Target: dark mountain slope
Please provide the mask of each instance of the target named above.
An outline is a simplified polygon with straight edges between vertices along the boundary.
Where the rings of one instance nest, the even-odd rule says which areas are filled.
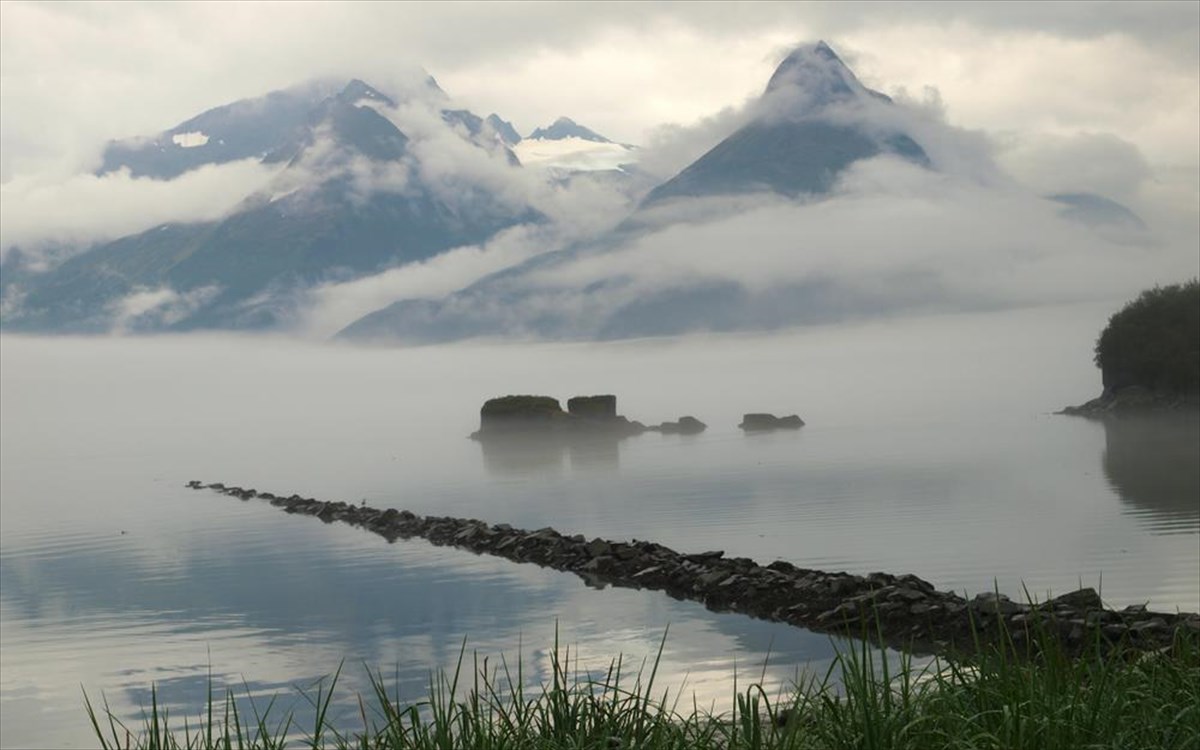
[[[795,50],[777,67],[756,107],[758,115],[675,176],[650,192],[641,205],[648,206],[674,198],[768,191],[790,196],[827,193],[840,173],[853,162],[890,152],[927,167],[930,161],[921,146],[909,136],[901,132],[882,133],[839,114],[873,104],[891,105],[889,97],[865,88],[825,42]]]

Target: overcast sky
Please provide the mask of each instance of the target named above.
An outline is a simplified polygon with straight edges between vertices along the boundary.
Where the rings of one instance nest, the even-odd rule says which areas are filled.
[[[418,64],[433,74],[451,96],[483,115],[495,110],[525,133],[563,113],[621,142],[646,143],[657,125],[693,123],[760,92],[775,63],[796,43],[824,38],[876,89],[941,101],[950,125],[1043,138],[1106,135],[1130,145],[1155,169],[1196,172],[1200,157],[1200,3],[714,3],[231,3],[38,3],[7,0],[0,4],[0,181],[31,174],[68,174],[94,163],[106,139],[159,132],[207,108],[323,75],[355,76],[382,84],[396,69]]]

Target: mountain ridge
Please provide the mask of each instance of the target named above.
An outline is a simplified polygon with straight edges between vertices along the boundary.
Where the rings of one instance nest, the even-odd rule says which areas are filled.
[[[560,140],[572,137],[599,143],[614,143],[611,140],[565,116],[560,116],[550,125],[545,128],[536,128],[527,138],[531,140]]]
[[[312,284],[377,272],[394,265],[425,259],[453,247],[478,243],[513,224],[545,220],[532,206],[468,190],[445,191],[424,183],[408,136],[376,108],[394,107],[394,100],[356,78],[316,104],[306,104],[304,127],[275,130],[283,139],[259,158],[281,169],[266,191],[250,196],[228,216],[215,221],[163,225],[90,248],[42,274],[22,274],[6,268],[5,299],[21,302],[15,314],[10,307],[2,322],[9,331],[101,332],[109,328],[126,298],[144,291],[168,290],[172,298],[189,298],[193,308],[168,317],[149,315],[141,322],[147,330],[185,330],[195,328],[262,328],[280,324],[292,312],[296,291]],[[447,127],[480,148],[478,159],[492,158],[487,141],[469,127],[482,121],[465,110],[440,109]],[[177,126],[176,130],[192,127],[216,108]]]

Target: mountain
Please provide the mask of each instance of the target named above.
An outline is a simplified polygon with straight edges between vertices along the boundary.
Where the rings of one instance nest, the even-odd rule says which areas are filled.
[[[1147,229],[1145,222],[1129,208],[1120,203],[1093,193],[1079,192],[1075,193],[1060,193],[1047,196],[1048,199],[1063,206],[1059,213],[1064,217],[1086,225],[1143,231]]]
[[[616,185],[625,193],[636,193],[638,198],[654,184],[644,185],[647,176],[634,166],[638,158],[636,147],[615,142],[565,117],[560,117],[548,128],[539,128],[513,147],[523,165],[539,168],[551,174],[556,181],[564,184],[582,179],[599,180]]]
[[[258,98],[241,100],[209,110],[153,137],[110,142],[102,155],[102,164],[96,173],[100,175],[126,168],[132,176],[171,179],[200,166],[251,158],[263,159],[282,145],[301,137],[321,103],[337,92],[337,88],[328,82],[318,82],[274,92]]]
[[[276,163],[291,158],[315,125],[327,116],[331,98],[349,102],[368,101],[393,107],[396,103],[359,79],[346,82],[327,80],[311,82],[250,99],[244,99],[208,110],[150,138],[136,138],[111,142],[105,149],[97,176],[126,168],[135,177],[170,179],[201,166],[252,158],[268,163]],[[445,99],[445,95],[433,78],[426,74],[417,95]]]
[[[843,170],[854,162],[888,152],[925,166],[931,164],[923,148],[907,134],[866,127],[837,114],[856,108],[892,105],[890,97],[866,88],[826,43],[794,50],[776,69],[755,108],[758,115],[675,176],[648,193],[642,204],[648,206],[675,198],[769,191],[789,196],[826,193]]]
[[[520,160],[502,135],[492,126],[492,118],[504,123],[493,114],[486,120],[466,109],[442,109],[441,115],[444,122],[452,127],[460,128],[462,134],[474,143],[488,151],[501,153],[511,166],[517,166],[521,164]]]
[[[887,96],[866,88],[824,42],[795,50],[778,66],[761,97],[751,105],[747,123],[676,175],[649,192],[638,210],[617,228],[598,239],[542,255],[495,274],[443,299],[401,300],[356,321],[338,334],[342,338],[387,341],[441,341],[476,336],[502,335],[599,339],[675,334],[690,330],[727,331],[776,328],[804,321],[824,321],[895,305],[920,305],[936,291],[936,279],[914,276],[896,280],[885,303],[867,290],[851,289],[825,278],[750,290],[735,281],[707,278],[678,267],[667,273],[678,277],[648,288],[613,261],[653,236],[686,230],[693,238],[704,242],[705,224],[722,210],[737,213],[747,194],[767,193],[775,203],[827,193],[839,174],[855,161],[889,153],[927,168],[931,163],[923,148],[905,132],[874,124],[890,120],[863,114],[896,107]],[[725,200],[676,215],[663,210],[666,203],[721,195]],[[657,259],[643,249],[639,257],[653,266]]]
[[[238,131],[230,122],[257,124],[244,102],[210,111],[167,132],[190,132],[189,127],[210,127],[229,148],[270,147],[260,158],[281,168],[267,190],[247,198],[237,210],[220,221],[164,225],[92,248],[41,274],[16,274],[5,286],[5,328],[10,330],[92,332],[108,330],[116,321],[130,330],[269,327],[286,320],[300,292],[315,283],[352,278],[403,263],[426,259],[452,247],[479,243],[507,226],[542,219],[530,206],[491,194],[461,174],[441,174],[431,183],[407,135],[382,112],[395,105],[391,98],[355,79],[307,108],[303,124],[274,129],[271,141]],[[452,132],[479,146],[477,159],[497,158],[481,128],[482,120],[464,110],[439,110],[439,99],[429,101]],[[183,163],[151,154],[172,154],[166,151],[142,151],[143,163],[168,174]],[[258,100],[268,104],[290,98],[287,93]],[[276,123],[285,120],[277,111],[265,117]],[[229,151],[213,151],[212,159],[224,158]]]
[[[494,113],[485,118],[487,123],[500,138],[504,143],[511,147],[519,143],[522,139],[520,135],[511,122],[504,120]]]
[[[537,128],[527,137],[532,140],[561,140],[569,138],[577,138],[598,143],[613,143],[609,139],[584,126],[580,125],[567,117],[560,117],[546,128]]]

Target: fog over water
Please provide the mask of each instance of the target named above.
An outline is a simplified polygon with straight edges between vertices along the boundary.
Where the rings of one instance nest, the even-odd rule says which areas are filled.
[[[757,676],[769,651],[768,685],[782,685],[806,668],[822,671],[832,652],[828,637],[673,600],[658,592],[588,588],[575,576],[409,540],[391,544],[362,530],[286,515],[267,505],[183,488],[192,479],[537,528],[619,539],[652,539],[684,552],[708,550],[831,570],[911,572],[959,592],[1062,593],[1081,584],[1100,588],[1108,604],[1200,610],[1197,425],[1102,424],[1050,413],[1100,392],[1090,350],[1113,302],[810,328],[770,335],[685,337],[598,344],[474,343],[401,349],[370,349],[238,336],[73,339],[1,337],[0,426],[0,696],[3,746],[91,744],[78,687],[134,717],[154,681],[174,711],[196,712],[210,663],[219,685],[248,683],[259,697],[289,690],[346,664],[346,689],[363,689],[362,662],[400,676],[403,697],[420,698],[430,668],[452,666],[464,641],[482,657],[521,653],[531,680],[547,675],[555,628],[588,668],[602,668],[620,653],[640,663],[669,629],[660,680],[719,707],[728,700],[732,673]],[[512,393],[617,395],[619,412],[652,425],[690,413],[710,425],[692,438],[652,434],[586,446],[487,449],[468,439],[485,398]],[[797,432],[745,436],[734,426],[750,411],[800,414],[809,424]],[[356,708],[347,701],[338,714],[354,725]]]

